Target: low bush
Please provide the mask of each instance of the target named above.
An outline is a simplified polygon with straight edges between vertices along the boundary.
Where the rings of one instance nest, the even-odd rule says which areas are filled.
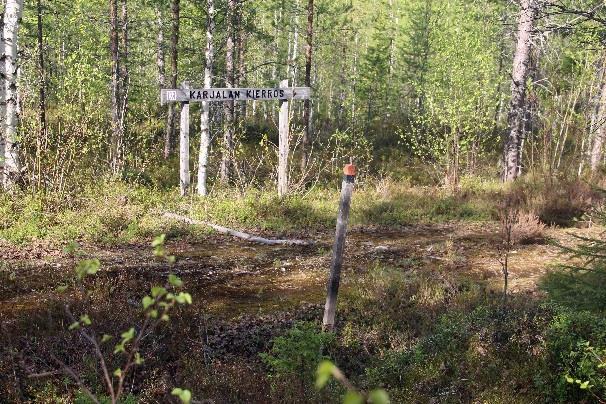
[[[553,319],[546,334],[547,367],[552,371],[547,374],[548,385],[544,394],[559,402],[593,402],[606,400],[606,319],[599,315],[586,311],[576,311],[567,309],[561,310]]]
[[[299,322],[283,336],[277,337],[273,340],[273,345],[269,353],[260,354],[262,359],[269,369],[269,375],[271,383],[272,396],[273,402],[300,402],[321,401],[319,396],[314,387],[315,372],[318,365],[323,359],[328,359],[325,353],[335,341],[334,334],[320,332],[317,324],[306,322]]]

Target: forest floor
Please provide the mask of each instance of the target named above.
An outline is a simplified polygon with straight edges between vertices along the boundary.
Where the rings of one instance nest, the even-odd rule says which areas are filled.
[[[69,352],[64,343],[75,341],[68,336],[62,343],[56,336],[66,334],[61,312],[65,303],[91,314],[99,328],[116,331],[124,328],[137,317],[141,299],[152,286],[164,283],[168,272],[180,275],[194,303],[175,318],[177,331],[170,333],[173,337],[181,332],[187,335],[182,346],[162,361],[175,363],[161,376],[146,371],[165,382],[141,387],[142,395],[157,398],[162,386],[178,383],[192,386],[200,376],[199,366],[187,361],[192,352],[199,352],[193,357],[206,363],[213,362],[214,381],[209,384],[209,375],[199,384],[197,393],[229,401],[263,401],[271,393],[257,354],[269,350],[271,338],[281,334],[297,320],[320,321],[330,260],[333,233],[328,231],[297,235],[316,240],[317,244],[311,247],[258,245],[216,234],[207,234],[192,241],[169,240],[166,245],[168,253],[176,255],[176,263],[168,265],[154,257],[148,244],[130,243],[112,246],[82,245],[77,256],[45,243],[32,243],[24,246],[0,245],[0,317],[4,331],[13,345],[33,353],[24,366],[32,373],[44,372],[54,367],[35,346]],[[354,299],[365,278],[384,268],[403,274],[422,273],[429,279],[439,279],[440,289],[456,288],[455,283],[468,282],[490,294],[499,295],[503,282],[498,247],[501,242],[498,223],[452,221],[447,223],[390,227],[354,226],[348,234],[342,283],[340,307],[347,306]],[[547,228],[543,242],[518,246],[511,253],[509,264],[509,289],[512,295],[531,299],[541,293],[537,287],[541,279],[560,258],[560,249],[553,244],[574,244],[573,235],[594,236],[604,230],[595,226],[587,229]],[[85,258],[99,258],[102,264],[100,272],[85,285],[90,290],[92,307],[83,307],[84,298],[76,292],[59,292],[57,287],[70,283],[76,262]],[[414,295],[420,301],[434,299],[422,296],[436,294],[430,281],[426,289]],[[157,353],[164,344],[157,343],[148,354]],[[42,388],[34,383],[23,389],[27,390]],[[259,377],[267,382],[259,384],[255,382]],[[390,298],[380,294],[374,298]],[[217,368],[222,375],[217,379]]]
[[[598,237],[605,229],[581,220],[593,205],[593,191],[585,184],[573,183],[557,187],[522,182],[516,192],[524,196],[524,210],[534,219],[523,225],[542,234],[517,245],[509,254],[509,308],[503,309],[501,253],[503,241],[499,219],[506,191],[500,184],[473,179],[457,193],[435,187],[412,187],[405,182],[384,181],[355,191],[345,253],[334,341],[316,349],[331,258],[338,191],[321,188],[307,195],[278,200],[273,194],[254,190],[242,196],[227,194],[201,199],[183,199],[172,193],[117,184],[98,188],[65,203],[32,195],[20,199],[0,195],[0,393],[9,402],[74,402],[80,388],[61,375],[54,355],[67,364],[99,395],[104,395],[98,367],[90,347],[77,331],[70,331],[66,305],[76,315],[89,315],[96,333],[117,335],[142,323],[141,299],[155,286],[166,284],[168,273],[179,275],[194,304],[176,309],[169,322],[146,337],[140,351],[146,361],[131,375],[131,392],[138,402],[169,402],[172,387],[190,388],[196,398],[208,398],[218,403],[253,402],[335,402],[343,391],[333,387],[319,394],[313,387],[315,365],[326,354],[361,388],[386,387],[394,402],[530,402],[552,392],[561,375],[544,365],[546,333],[552,317],[542,285],[557,263],[566,260],[557,244],[575,245],[577,236]],[[172,211],[272,238],[298,238],[316,241],[313,246],[262,246],[212,232],[205,228],[163,220],[161,212]],[[100,271],[76,283],[75,268],[84,259],[100,259]],[[154,256],[150,241],[164,232],[166,253],[177,258],[173,264]],[[120,355],[111,355],[111,343],[104,348],[111,368],[122,366]],[[280,367],[272,366],[261,354],[282,355]],[[287,338],[286,351],[275,352],[276,340]],[[312,324],[306,331],[291,333],[301,324]],[[545,223],[564,223],[543,228],[537,217]],[[314,359],[305,365],[297,355]]]
[[[331,256],[332,233],[317,233],[312,235],[317,242],[314,246],[273,246],[254,244],[227,236],[212,234],[196,241],[173,241],[167,243],[168,253],[176,256],[176,263],[169,265],[154,257],[148,244],[132,243],[113,246],[83,245],[77,258],[61,249],[41,243],[19,247],[0,244],[0,256],[4,257],[0,267],[3,281],[0,285],[0,317],[26,316],[46,308],[46,301],[64,296],[56,289],[71,280],[76,262],[81,259],[98,258],[103,266],[97,277],[105,278],[113,284],[114,301],[119,295],[122,302],[138,301],[151,284],[161,283],[168,273],[175,273],[185,281],[186,289],[192,294],[195,304],[215,315],[231,318],[246,314],[269,314],[275,311],[307,304],[323,304]],[[345,291],[352,280],[376,266],[388,266],[407,271],[412,267],[443,271],[467,277],[497,292],[502,288],[503,276],[497,247],[501,242],[498,223],[451,222],[443,224],[417,225],[399,228],[359,227],[351,229],[348,234],[342,279]],[[545,233],[545,242],[518,246],[511,252],[509,263],[509,288],[512,293],[538,293],[537,284],[550,267],[560,261],[562,251],[555,244],[571,245],[574,241],[572,235],[595,236],[604,230],[598,226],[584,229],[549,228]],[[311,236],[301,233],[302,238]]]

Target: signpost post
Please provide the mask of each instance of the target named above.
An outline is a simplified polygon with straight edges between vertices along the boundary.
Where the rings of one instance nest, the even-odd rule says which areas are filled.
[[[282,80],[278,88],[216,88],[192,89],[184,87],[179,89],[162,89],[160,95],[161,105],[177,102],[182,103],[181,125],[188,128],[181,128],[181,142],[189,138],[189,102],[210,102],[259,100],[268,101],[280,101],[279,128],[279,152],[278,175],[278,193],[281,198],[288,192],[288,165],[289,143],[288,100],[303,100],[311,98],[311,89],[307,87],[288,87],[288,80]],[[189,186],[189,157],[186,162],[182,155],[180,162],[180,180],[182,196],[186,193]],[[180,149],[189,148],[188,144],[181,144]],[[185,154],[189,156],[189,151]]]

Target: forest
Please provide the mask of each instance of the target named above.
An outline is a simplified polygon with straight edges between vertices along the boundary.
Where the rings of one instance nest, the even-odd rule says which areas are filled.
[[[606,403],[606,3],[602,0],[0,0],[0,403],[377,403]]]

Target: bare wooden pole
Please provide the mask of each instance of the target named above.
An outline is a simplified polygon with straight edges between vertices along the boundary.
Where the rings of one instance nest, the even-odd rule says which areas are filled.
[[[179,152],[180,160],[180,191],[182,196],[187,195],[191,180],[189,162],[190,157],[189,154],[189,138],[190,108],[189,102],[184,102],[182,105],[180,119],[180,154]],[[190,86],[185,82],[182,87],[187,90]]]
[[[288,166],[289,144],[289,102],[286,100],[280,100],[279,127],[279,150],[278,173],[278,193],[279,197],[285,196],[288,192]],[[280,83],[280,88],[288,88],[288,80],[282,80]]]
[[[337,299],[344,251],[347,226],[349,218],[349,214],[356,173],[356,167],[352,164],[347,164],[344,169],[344,174],[338,214],[331,266],[330,275],[327,287],[327,296],[323,320],[323,330],[328,332],[332,331],[334,327]]]

